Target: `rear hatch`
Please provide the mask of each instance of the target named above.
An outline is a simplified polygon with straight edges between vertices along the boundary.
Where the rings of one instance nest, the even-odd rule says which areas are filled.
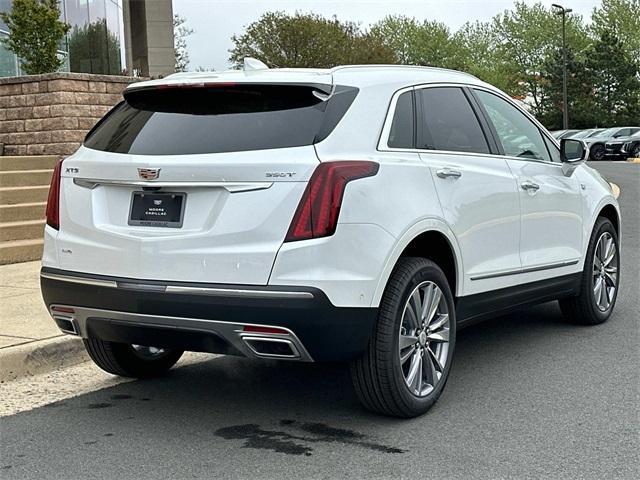
[[[60,269],[139,279],[261,285],[267,284],[272,266],[308,180],[318,164],[314,144],[326,137],[338,123],[355,97],[357,89],[315,84],[219,84],[175,85],[136,89],[125,93],[125,101],[113,109],[88,135],[82,148],[63,162],[60,201],[60,230],[56,238]]]

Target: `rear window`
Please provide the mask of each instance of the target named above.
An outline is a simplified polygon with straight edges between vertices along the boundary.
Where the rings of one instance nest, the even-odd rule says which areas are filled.
[[[414,122],[414,107],[413,92],[409,91],[401,94],[398,98],[391,127],[387,144],[393,148],[403,148],[410,149],[414,148],[414,135],[415,131]]]
[[[280,148],[310,145],[319,142],[328,136],[346,112],[357,94],[357,88],[337,86],[331,96],[314,86],[300,85],[221,85],[212,87],[178,88],[173,87],[134,91],[125,94],[125,101],[116,106],[87,136],[83,145],[89,148],[108,152],[147,155],[168,155],[214,153]]]

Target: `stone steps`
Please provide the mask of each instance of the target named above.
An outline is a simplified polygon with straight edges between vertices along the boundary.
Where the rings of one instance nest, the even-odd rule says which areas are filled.
[[[0,265],[30,261],[40,259],[42,255],[44,241],[42,237],[37,239],[19,240],[0,242]]]
[[[48,155],[44,155],[42,156],[0,156],[0,172],[23,170],[45,170],[47,169],[52,170],[60,157]]]
[[[0,205],[14,205],[35,202],[47,202],[49,186],[41,186],[6,187],[0,187]]]
[[[43,218],[38,220],[33,220],[9,222],[0,222],[0,242],[15,240],[22,240],[38,238],[43,236],[45,220]]]
[[[43,234],[45,223],[46,204],[52,172],[59,156],[0,156],[0,264],[5,264],[36,260],[41,258],[43,247]]]
[[[39,170],[24,170],[4,171],[0,171],[0,186],[5,187],[14,187],[40,185],[49,185],[50,183],[51,177],[53,170],[47,169],[42,170],[38,169]]]
[[[10,205],[0,205],[0,222],[12,222],[28,220],[35,220],[44,218],[46,207],[46,202],[32,202],[30,203],[25,203]]]

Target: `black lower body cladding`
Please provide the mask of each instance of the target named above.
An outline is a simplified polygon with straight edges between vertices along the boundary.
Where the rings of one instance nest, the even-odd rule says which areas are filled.
[[[42,294],[46,306],[61,305],[146,315],[153,315],[284,327],[294,332],[315,361],[347,361],[361,354],[367,346],[377,314],[377,308],[347,308],[334,306],[323,292],[316,288],[227,285],[128,279],[64,271],[43,267],[41,281]],[[92,335],[105,340],[136,343],[147,336],[161,346],[231,354],[238,352],[218,338],[198,339],[198,332],[176,329],[157,329],[127,325],[103,317],[87,321]],[[166,292],[162,287],[168,285],[179,287],[238,289],[260,292],[276,291],[307,292],[313,294],[297,298],[261,298],[219,294],[211,295]],[[55,277],[75,277],[89,282],[83,283],[61,280]],[[92,280],[112,283],[115,287],[90,284]]]

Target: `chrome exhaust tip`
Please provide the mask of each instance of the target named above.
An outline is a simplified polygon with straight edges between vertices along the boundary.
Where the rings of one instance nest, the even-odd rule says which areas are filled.
[[[62,316],[58,315],[54,315],[53,318],[57,325],[60,330],[64,333],[74,335],[80,335],[74,318],[70,317]]]
[[[252,352],[255,356],[266,358],[295,359],[301,358],[300,353],[293,342],[289,339],[269,336],[250,336],[244,335],[240,337]]]

